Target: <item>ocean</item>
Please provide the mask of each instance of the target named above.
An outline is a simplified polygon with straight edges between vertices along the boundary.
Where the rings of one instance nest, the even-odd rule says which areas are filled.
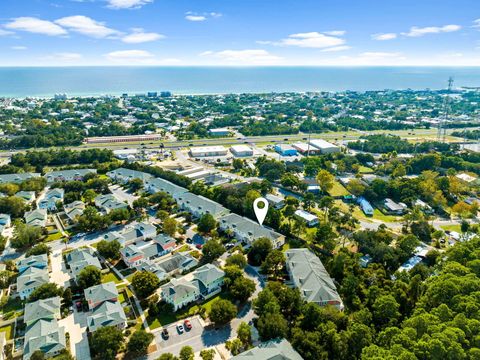
[[[0,97],[50,97],[57,93],[65,93],[70,96],[112,95],[144,93],[148,91],[170,91],[176,94],[213,94],[236,93],[292,92],[321,91],[343,91],[348,90],[359,91],[393,89],[446,89],[448,77],[452,76],[455,82],[453,87],[480,87],[480,67],[0,67]]]

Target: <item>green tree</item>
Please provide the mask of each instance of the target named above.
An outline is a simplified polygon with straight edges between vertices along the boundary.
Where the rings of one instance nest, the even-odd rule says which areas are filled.
[[[225,324],[231,321],[237,314],[237,308],[231,301],[224,299],[218,299],[211,305],[211,309],[209,315],[210,320],[216,324]]]
[[[121,246],[119,242],[116,240],[111,241],[101,240],[97,245],[97,250],[100,255],[106,259],[108,259],[115,260],[120,258],[120,250]]]
[[[248,259],[251,264],[255,266],[259,266],[266,258],[268,254],[272,251],[273,247],[272,242],[267,238],[262,237],[254,241],[248,254]]]
[[[241,353],[242,347],[242,343],[238,338],[234,338],[236,339],[229,340],[225,343],[225,347],[231,352],[231,354],[235,356]]]
[[[44,243],[40,243],[31,248],[28,249],[25,255],[27,257],[34,255],[38,255],[45,254],[49,255],[51,251],[50,247],[48,245]]]
[[[96,267],[92,265],[89,265],[82,269],[79,274],[77,279],[79,286],[80,286],[84,289],[88,288],[92,286],[99,285],[101,282],[101,270]]]
[[[205,349],[200,351],[200,356],[202,359],[203,360],[214,360],[214,359],[216,352],[214,349]]]
[[[188,346],[185,346],[181,348],[179,356],[180,360],[194,360],[194,352],[192,347]]]
[[[244,255],[240,253],[237,253],[230,256],[226,259],[226,265],[229,266],[235,265],[242,269],[247,265],[247,261]]]
[[[251,328],[247,323],[243,322],[242,322],[237,329],[237,335],[238,339],[242,342],[244,348],[248,348],[251,344],[252,340],[251,335]]]
[[[211,262],[220,256],[226,251],[225,248],[219,240],[215,239],[209,239],[204,245],[202,249],[203,257],[203,261],[206,262]]]
[[[161,356],[156,359],[157,360],[178,360],[178,357],[177,357],[170,353],[164,353],[160,355]]]
[[[40,286],[33,291],[28,298],[27,302],[32,302],[43,299],[46,299],[57,296],[62,296],[63,292],[63,288],[57,286],[56,284],[52,283],[45,283]]]
[[[269,252],[261,266],[262,271],[275,277],[278,277],[282,271],[286,260],[283,252],[274,248],[271,252]]]
[[[45,360],[46,358],[44,353],[40,350],[35,350],[30,357],[30,360]]]
[[[24,213],[26,209],[24,200],[18,197],[14,196],[8,196],[10,197],[6,197],[0,198],[0,213],[4,213],[9,214],[14,218],[18,218],[23,217]]]
[[[13,237],[11,240],[11,247],[18,249],[23,248],[30,247],[34,246],[39,240],[42,236],[42,232],[41,228],[28,225],[21,222],[16,222],[15,225]]]
[[[197,227],[198,231],[202,233],[209,233],[216,228],[217,223],[215,219],[212,215],[207,213],[207,214],[202,215],[198,222]]]
[[[153,273],[146,271],[137,271],[134,275],[131,282],[132,286],[134,289],[136,294],[141,298],[146,298],[154,293],[158,288],[160,284],[160,281],[157,276]]]
[[[174,237],[177,231],[178,225],[178,224],[176,220],[170,217],[167,217],[163,222],[162,228],[164,233],[170,236]]]
[[[154,335],[150,333],[147,333],[145,330],[141,329],[134,332],[130,338],[127,345],[127,351],[132,354],[139,355],[146,354],[149,344],[154,340]]]
[[[127,183],[127,186],[131,191],[136,192],[141,189],[143,188],[143,182],[142,180],[138,178],[134,178]]]
[[[114,360],[122,345],[124,340],[123,336],[122,331],[115,327],[111,326],[108,326],[100,328],[93,333],[90,339],[90,348],[92,352],[94,359],[103,360]]]
[[[242,276],[235,279],[230,287],[230,291],[233,297],[241,302],[246,302],[255,291],[255,283],[251,280],[247,278]]]
[[[316,180],[319,186],[323,193],[327,193],[332,189],[334,182],[334,177],[329,171],[322,169],[318,171],[316,178]]]
[[[396,325],[398,320],[400,316],[399,308],[400,306],[396,300],[392,295],[383,295],[376,299],[373,305],[373,320],[377,327],[381,328],[385,326],[392,326]]]
[[[281,314],[277,313],[266,313],[258,318],[257,324],[257,328],[261,339],[265,341],[277,338],[285,338],[287,334],[288,330],[288,324],[285,318]]]

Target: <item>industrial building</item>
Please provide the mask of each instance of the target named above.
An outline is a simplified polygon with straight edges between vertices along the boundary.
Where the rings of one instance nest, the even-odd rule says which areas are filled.
[[[276,146],[275,144],[274,150],[278,153],[283,156],[296,156],[298,153],[297,149],[292,146],[288,144],[277,144]]]
[[[239,157],[244,157],[253,156],[253,149],[250,147],[246,145],[235,145],[231,147],[230,150],[234,156]]]
[[[300,142],[292,145],[292,147],[298,151],[300,153],[304,155],[308,154],[312,155],[319,154],[321,153],[320,149],[314,147],[306,143],[302,143]]]
[[[195,157],[203,157],[222,156],[226,156],[227,154],[227,149],[223,146],[203,146],[201,147],[194,147],[190,148],[190,156]]]
[[[230,130],[226,128],[217,128],[215,129],[211,129],[209,130],[209,134],[210,136],[223,137],[221,136],[225,137],[230,135]]]
[[[340,152],[340,147],[321,139],[313,139],[309,141],[309,144],[315,148],[319,149],[322,154],[324,154]]]
[[[159,134],[151,134],[149,135],[141,135],[121,136],[117,136],[95,137],[88,137],[86,140],[87,143],[106,143],[127,142],[150,141],[154,141],[161,140],[162,136]]]

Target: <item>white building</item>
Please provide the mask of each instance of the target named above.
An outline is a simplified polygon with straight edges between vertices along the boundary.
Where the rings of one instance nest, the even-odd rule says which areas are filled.
[[[252,148],[246,145],[233,145],[235,146],[231,146],[230,150],[233,155],[237,157],[244,157],[253,156],[253,152],[254,153]]]
[[[298,218],[305,222],[307,226],[312,227],[318,224],[320,222],[319,221],[318,217],[304,210],[300,210],[300,209],[296,211],[295,211],[294,215]]]
[[[340,152],[340,147],[337,146],[322,139],[314,139],[309,141],[309,144],[315,148],[319,149],[321,153],[325,154],[329,153],[333,153]]]
[[[227,149],[223,146],[203,146],[201,147],[194,147],[190,148],[190,156],[193,157],[205,157],[222,156],[226,156],[227,154]]]

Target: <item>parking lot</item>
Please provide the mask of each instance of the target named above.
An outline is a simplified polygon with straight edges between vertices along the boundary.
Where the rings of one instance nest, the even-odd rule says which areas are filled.
[[[160,346],[162,348],[170,347],[170,346],[179,344],[180,342],[187,341],[193,337],[201,335],[203,331],[203,327],[198,318],[194,316],[194,318],[189,319],[192,325],[192,330],[187,330],[184,325],[185,330],[181,335],[176,328],[177,324],[183,324],[183,321],[180,321],[173,324],[168,325],[167,329],[169,333],[169,338],[165,339],[162,337],[161,330],[156,334],[156,341]]]

